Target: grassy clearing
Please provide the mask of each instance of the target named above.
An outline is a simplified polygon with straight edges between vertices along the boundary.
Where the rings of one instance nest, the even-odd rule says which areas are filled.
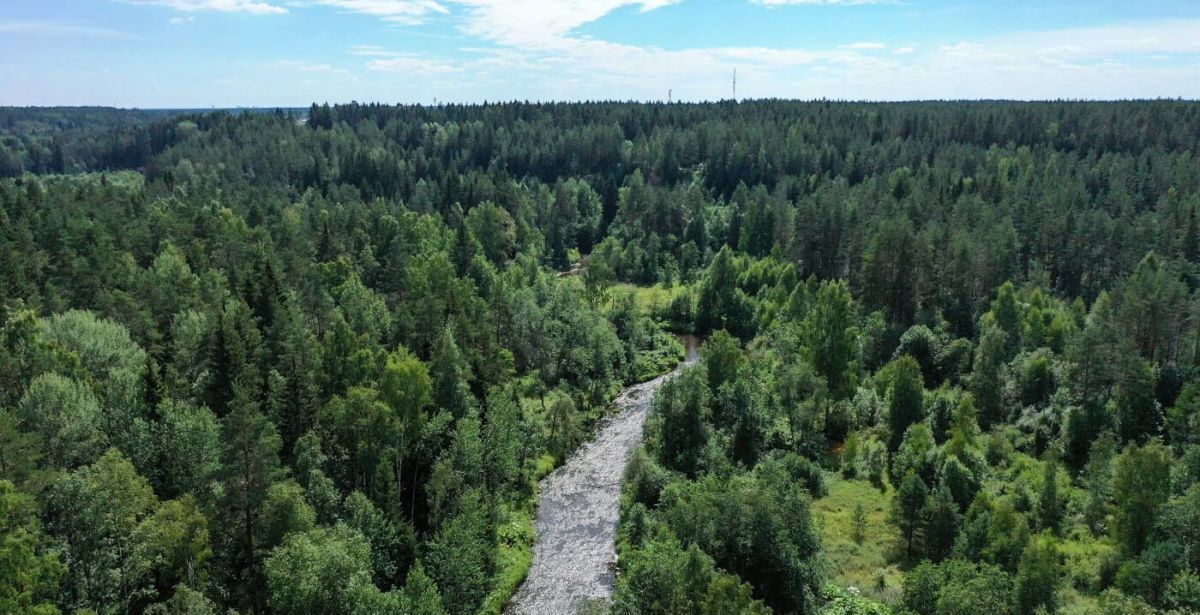
[[[887,519],[893,493],[891,486],[883,493],[865,480],[847,480],[835,473],[826,473],[829,495],[812,503],[813,515],[821,536],[823,555],[827,564],[827,581],[840,588],[857,587],[865,597],[891,602],[900,597],[904,572],[895,556],[898,546],[896,530]],[[1065,565],[1065,574],[1059,596],[1061,615],[1082,615],[1096,612],[1098,605],[1095,593],[1100,587],[1100,568],[1102,563],[1112,557],[1115,548],[1109,538],[1093,536],[1081,523],[1070,523],[1057,544]],[[1018,457],[1008,470],[1011,474],[1004,477],[1003,485],[1018,484],[1017,475],[1024,475],[1026,482],[1040,481],[1041,467],[1036,460]],[[867,514],[862,543],[854,542],[853,512],[859,503]],[[1062,490],[1063,497],[1077,502],[1085,496],[1076,486]],[[886,584],[884,592],[876,590],[880,572]]]
[[[859,588],[862,595],[890,601],[899,595],[903,573],[893,559],[897,537],[894,528],[887,520],[892,494],[891,488],[882,493],[868,482],[861,480],[845,480],[837,473],[826,474],[827,496],[813,502],[812,511],[821,536],[823,553],[828,567],[828,580],[841,588],[852,586]],[[854,542],[853,516],[856,505],[861,505],[867,515],[861,543]],[[885,584],[883,591],[877,590],[881,573]]]
[[[657,313],[664,313],[676,296],[685,290],[686,286],[676,285],[668,288],[658,284],[651,286],[637,286],[626,283],[617,283],[611,289],[611,296],[615,297],[626,292],[633,295],[636,308],[640,314],[651,316]]]

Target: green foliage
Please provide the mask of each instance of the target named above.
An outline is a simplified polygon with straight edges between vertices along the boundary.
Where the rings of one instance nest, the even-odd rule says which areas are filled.
[[[1057,595],[1062,574],[1061,558],[1052,536],[1044,535],[1031,540],[1022,556],[1016,578],[1016,601],[1019,612],[1031,613],[1043,608],[1046,612],[1053,613],[1058,611],[1059,601]]]
[[[60,603],[75,608],[87,608],[102,612],[119,612],[131,609],[153,595],[149,582],[150,563],[137,537],[139,525],[158,508],[158,501],[148,482],[137,474],[131,463],[115,450],[111,449],[92,464],[81,467],[58,481],[49,492],[49,504],[54,513],[47,530],[66,544],[62,560],[71,572],[64,580]]]
[[[851,519],[852,527],[852,532],[851,536],[855,543],[861,544],[864,538],[868,521],[866,513],[860,501],[855,506]]]
[[[664,384],[655,397],[652,409],[653,419],[648,427],[658,445],[656,451],[659,462],[668,468],[682,472],[690,476],[695,476],[701,468],[701,453],[709,437],[709,428],[706,423],[709,413],[709,391],[705,383],[705,377],[702,369],[694,367],[684,370],[679,376]]]
[[[264,500],[262,513],[263,531],[262,544],[264,549],[270,549],[280,544],[287,535],[311,530],[316,525],[316,514],[306,500],[303,488],[295,481],[286,481],[271,485]]]
[[[59,612],[52,603],[58,592],[59,583],[66,571],[57,554],[50,547],[48,538],[43,534],[40,521],[37,517],[33,498],[16,490],[11,482],[0,479],[0,611],[38,615],[47,615]]]
[[[372,603],[378,591],[371,583],[370,550],[367,540],[356,531],[343,527],[313,529],[292,534],[265,561],[265,575],[271,608],[277,612],[301,612],[319,614],[354,613]]]
[[[820,612],[821,615],[888,615],[893,612],[889,607],[883,604],[865,599],[859,596],[857,592],[841,591],[834,588],[827,587],[825,591],[827,602]]]
[[[713,333],[701,348],[701,357],[707,379],[707,383],[710,391],[717,391],[727,382],[734,381],[738,376],[739,369],[743,363],[742,350],[737,339],[724,330],[720,330]]]
[[[443,522],[437,534],[429,541],[427,553],[430,577],[437,583],[448,612],[456,615],[474,613],[486,596],[494,565],[492,529],[489,525],[479,492],[471,492],[463,496],[464,501],[458,506],[459,512]]]
[[[1099,612],[1103,615],[1154,615],[1158,612],[1151,606],[1135,596],[1129,596],[1115,589],[1108,589],[1100,595],[1100,608]]]
[[[1193,485],[1184,494],[1172,497],[1159,509],[1156,532],[1157,536],[1176,543],[1184,554],[1186,566],[1192,570],[1200,570],[1200,485]]]
[[[890,432],[888,443],[890,452],[898,451],[906,431],[910,425],[920,422],[924,418],[923,397],[924,393],[922,377],[919,364],[911,357],[903,356],[892,363],[890,369],[892,380],[888,400],[888,425]]]
[[[170,599],[150,606],[146,610],[147,615],[218,615],[217,606],[203,594],[183,585],[176,587]]]
[[[157,458],[159,465],[154,475],[164,493],[171,495],[206,493],[220,468],[221,461],[219,456],[221,427],[213,413],[205,407],[196,407],[187,403],[168,400],[159,405],[160,420],[157,425],[156,444],[161,450]]]
[[[40,435],[46,461],[54,467],[71,468],[94,461],[104,450],[107,440],[99,403],[89,387],[78,382],[52,373],[47,373],[36,378],[29,386],[17,409],[17,415],[36,433]]]
[[[139,526],[135,537],[140,549],[139,554],[154,571],[157,586],[161,592],[174,586],[177,595],[180,587],[197,587],[204,576],[205,566],[212,554],[208,520],[191,495],[165,502]]]
[[[1040,527],[1054,534],[1060,533],[1063,520],[1063,505],[1058,494],[1058,479],[1057,464],[1053,460],[1046,462],[1042,483],[1042,487],[1037,503]]]
[[[877,228],[871,236],[862,257],[862,287],[865,303],[871,308],[879,308],[884,310],[890,321],[905,325],[912,324],[919,306],[925,255],[924,245],[909,219],[905,217],[881,219]]]
[[[1114,514],[1114,535],[1126,554],[1136,555],[1145,548],[1150,538],[1150,534],[1156,522],[1159,509],[1166,502],[1169,491],[1170,452],[1159,443],[1152,443],[1142,447],[1130,445],[1115,459],[1113,481],[1113,498],[1116,503]]]
[[[671,483],[663,492],[659,508],[664,522],[684,543],[698,545],[720,567],[752,583],[768,605],[775,609],[791,612],[812,612],[815,608],[811,598],[819,588],[816,562],[819,540],[810,518],[808,493],[794,483],[792,477],[779,468],[760,464],[753,473],[724,480],[710,475],[696,482]]]
[[[936,444],[929,426],[924,423],[916,423],[907,427],[902,441],[899,448],[892,457],[890,470],[893,484],[899,484],[904,477],[911,473],[920,476],[927,485],[933,482],[938,466],[938,453]]]
[[[957,504],[946,486],[942,485],[929,496],[922,511],[922,549],[925,556],[935,562],[939,562],[951,555],[959,530],[961,519]]]
[[[900,337],[895,356],[911,356],[920,364],[924,382],[932,387],[940,383],[939,372],[939,360],[942,353],[942,342],[926,325],[916,325],[911,327]]]
[[[494,263],[501,264],[511,257],[516,244],[514,222],[509,213],[494,203],[486,201],[470,210],[465,221],[482,248],[484,256]]]
[[[970,389],[980,408],[981,426],[987,427],[1007,419],[1006,412],[1001,393],[1003,391],[1006,377],[1005,371],[1008,337],[1003,330],[997,327],[985,327],[976,348],[972,372],[970,376]]]
[[[714,258],[700,283],[697,310],[697,331],[704,332],[724,329],[740,337],[749,337],[752,333],[750,326],[752,319],[752,308],[749,297],[736,285],[737,267],[732,251],[726,245]]]
[[[452,106],[313,105],[304,123],[293,112],[189,113],[83,109],[0,109],[0,177],[0,217],[0,473],[14,488],[5,539],[18,588],[0,590],[0,610],[205,613],[270,610],[276,595],[309,612],[497,612],[527,569],[536,479],[569,455],[623,384],[663,373],[680,361],[680,348],[661,326],[712,334],[702,366],[682,375],[653,402],[645,451],[631,462],[620,584],[641,589],[627,607],[695,612],[878,610],[849,594],[822,589],[827,579],[922,613],[1015,612],[1055,606],[1064,613],[1195,609],[1197,448],[1197,191],[1192,153],[1200,124],[1189,101],[881,104],[760,101],[730,106],[613,103]],[[897,583],[904,556],[938,559],[936,587],[917,610]],[[903,500],[916,512],[908,536],[885,522],[886,511]],[[636,558],[651,546],[661,557],[642,567]]]
[[[902,605],[910,611],[923,615],[962,615],[983,612],[1005,615],[1019,613],[1014,602],[1014,586],[1010,576],[993,565],[968,563],[961,560],[950,560],[941,564],[922,563],[911,570],[904,579],[905,590]]]
[[[847,398],[854,390],[857,380],[859,350],[858,331],[856,326],[857,314],[848,286],[843,282],[828,282],[822,284],[816,295],[815,303],[804,320],[805,342],[810,362],[825,381],[835,399]]]
[[[913,558],[917,553],[916,549],[922,524],[922,516],[928,495],[928,488],[924,481],[916,474],[908,473],[901,482],[892,506],[890,519],[900,530],[905,547],[905,553],[908,558]]]
[[[550,406],[547,421],[551,451],[562,460],[573,448],[579,437],[579,418],[575,404],[571,397],[564,395],[558,395]]]
[[[281,447],[281,440],[273,427],[252,402],[239,400],[223,421],[221,438],[222,446],[220,478],[223,488],[220,520],[225,529],[222,550],[234,580],[239,602],[257,607],[263,602],[259,574],[260,562],[265,553],[265,525],[263,517],[266,500],[271,486],[279,476],[281,470],[278,454]]]
[[[669,537],[650,542],[643,548],[636,551],[627,565],[628,573],[619,580],[612,610],[613,614],[673,615],[682,613],[761,615],[771,612],[763,604],[751,597],[749,586],[739,582],[737,577],[719,573],[715,570],[713,560],[695,545],[683,549],[675,539]]]

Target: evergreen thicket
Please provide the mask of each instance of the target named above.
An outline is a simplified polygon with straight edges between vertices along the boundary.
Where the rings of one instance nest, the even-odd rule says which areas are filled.
[[[1187,612],[1200,607],[1200,108],[1191,102],[856,103],[772,101],[703,104],[515,103],[458,106],[314,105],[306,110],[201,113],[0,108],[0,612],[193,613],[467,613],[500,611],[528,564],[535,482],[578,445],[620,387],[669,370],[683,355],[669,330],[706,336],[701,362],[660,388],[622,500],[621,573],[612,607],[618,613],[882,613]],[[869,482],[885,511],[846,510],[846,541],[880,551],[904,578],[900,587],[838,588],[815,506],[839,484]],[[880,517],[890,540],[873,545]]]

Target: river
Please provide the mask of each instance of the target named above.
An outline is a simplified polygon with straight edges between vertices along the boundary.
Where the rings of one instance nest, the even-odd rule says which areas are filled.
[[[655,392],[667,380],[679,373],[678,368],[671,373],[627,388],[613,401],[618,411],[599,428],[593,440],[583,445],[559,468],[541,481],[536,540],[533,550],[533,561],[526,579],[513,598],[506,612],[511,615],[552,615],[577,613],[593,602],[610,600],[614,589],[616,557],[615,537],[619,514],[619,499],[624,471],[630,457],[642,440],[643,428]],[[694,336],[686,335],[679,338],[686,348],[685,366],[699,358],[699,340]]]

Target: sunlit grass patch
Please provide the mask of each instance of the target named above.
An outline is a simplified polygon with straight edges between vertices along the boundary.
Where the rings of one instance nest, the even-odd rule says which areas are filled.
[[[530,505],[517,510],[504,509],[504,519],[497,528],[499,543],[497,555],[497,571],[493,581],[493,589],[484,602],[479,612],[488,615],[499,615],[525,579],[532,564],[532,549],[535,537],[534,528],[535,509]]]
[[[846,480],[834,473],[827,473],[826,478],[828,495],[813,502],[812,511],[821,536],[823,555],[826,561],[829,581],[841,588],[857,587],[863,595],[890,600],[899,594],[903,573],[893,560],[896,538],[895,529],[887,520],[892,494],[890,487],[884,493],[865,480]],[[861,543],[854,540],[854,512],[857,505],[861,505],[866,514]],[[884,582],[883,592],[878,589],[881,574]]]
[[[651,286],[638,286],[626,283],[617,283],[610,290],[610,296],[615,297],[627,292],[634,295],[634,303],[639,313],[649,316],[666,312],[674,298],[687,288],[681,285],[675,285],[668,288],[658,284]]]

